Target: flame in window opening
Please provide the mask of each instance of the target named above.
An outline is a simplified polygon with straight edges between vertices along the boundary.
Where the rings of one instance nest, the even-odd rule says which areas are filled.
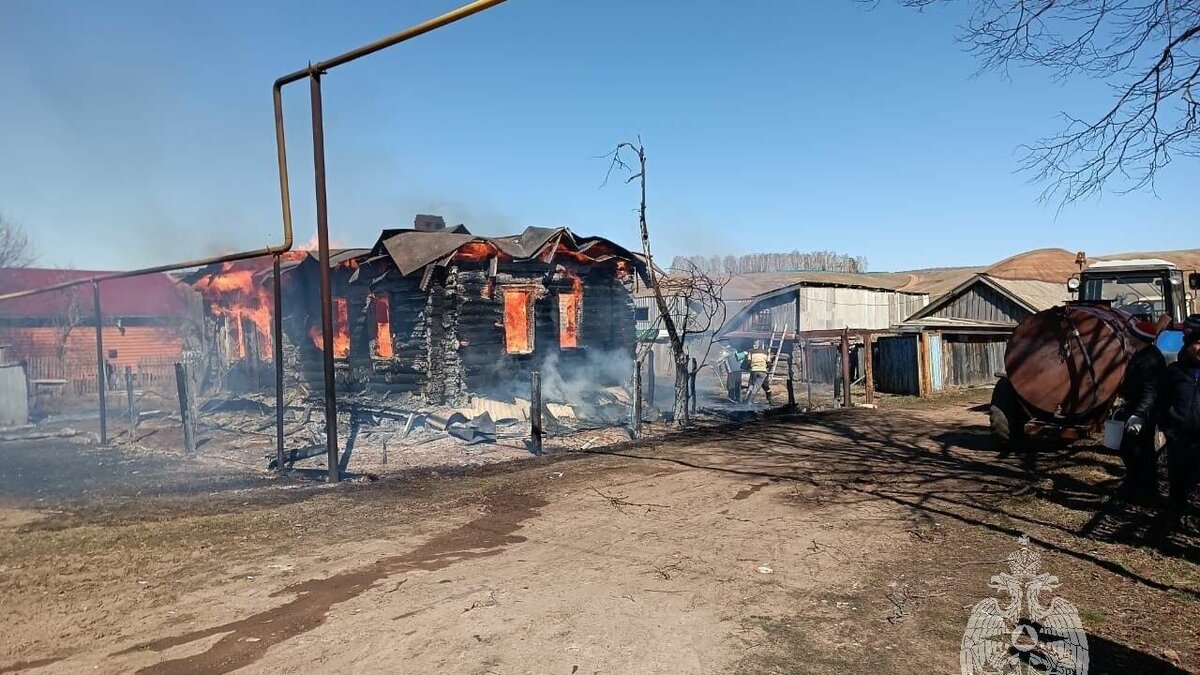
[[[577,274],[567,271],[566,275],[571,280],[572,288],[571,292],[560,292],[558,296],[559,318],[559,332],[560,348],[567,349],[577,348],[579,344],[579,319],[581,315],[583,292],[583,284],[581,279]]]
[[[533,334],[530,311],[532,302],[532,294],[530,289],[520,288],[506,288],[503,290],[504,300],[505,352],[511,354],[527,354],[533,352]]]
[[[349,355],[350,343],[347,299],[343,298],[334,298],[333,326],[334,330],[333,343],[333,354],[335,358],[345,358]],[[310,338],[317,349],[323,350],[323,342],[321,328],[319,324],[311,327],[309,333]]]
[[[376,357],[388,359],[393,358],[393,340],[391,332],[389,300],[387,296],[379,295],[374,297],[376,331]]]
[[[350,345],[348,311],[348,304],[346,298],[334,298],[334,329],[333,352],[335,358],[346,358],[349,353]]]

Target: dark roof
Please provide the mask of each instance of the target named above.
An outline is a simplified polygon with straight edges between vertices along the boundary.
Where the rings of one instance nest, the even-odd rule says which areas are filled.
[[[550,245],[560,246],[567,250],[583,253],[596,252],[592,255],[598,262],[614,257],[628,260],[641,268],[642,264],[639,258],[619,245],[601,237],[579,237],[566,228],[550,228],[528,227],[521,234],[496,237],[489,237],[448,231],[428,232],[407,230],[397,231],[386,231],[373,251],[385,250],[395,263],[402,275],[409,275],[429,265],[446,259],[467,245],[476,242],[489,245],[512,260],[532,260]]]
[[[161,273],[107,280],[99,283],[102,312],[107,317],[177,317],[186,315],[188,308],[180,289],[168,275]],[[0,302],[0,318],[61,317],[69,305],[71,297],[88,317],[92,311],[92,297],[90,285],[83,284],[61,291],[54,291]],[[111,274],[115,272],[34,268],[0,268],[0,293],[5,293],[36,289],[56,284]]]

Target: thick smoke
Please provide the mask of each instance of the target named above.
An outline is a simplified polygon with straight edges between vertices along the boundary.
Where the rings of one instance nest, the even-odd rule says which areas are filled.
[[[632,379],[634,363],[630,355],[620,351],[607,352],[587,350],[582,361],[572,359],[570,363],[561,363],[558,353],[552,352],[542,361],[541,368],[543,398],[548,401],[566,403],[574,405],[584,404],[602,387],[628,385]]]
[[[577,416],[582,418],[605,419],[613,417],[615,406],[629,405],[634,362],[631,354],[620,350],[604,351],[587,349],[567,355],[561,355],[556,351],[551,351],[532,367],[541,373],[543,402],[572,405]],[[527,376],[505,378],[498,372],[495,380],[507,382],[494,394],[503,399],[528,399],[530,395],[530,382]]]

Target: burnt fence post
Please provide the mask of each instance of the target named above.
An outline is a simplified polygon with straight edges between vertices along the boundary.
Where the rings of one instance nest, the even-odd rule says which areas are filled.
[[[794,384],[796,364],[796,351],[794,346],[789,356],[786,382],[787,406],[790,408],[794,408],[796,404],[794,390]]]
[[[176,362],[174,366],[180,407],[180,415],[186,453],[190,455],[194,454],[196,448],[195,443],[194,417],[190,401],[190,391],[187,367],[183,362]]]
[[[533,371],[531,377],[530,421],[531,429],[531,450],[534,455],[542,455],[542,441],[543,431],[542,426],[541,383],[540,371]]]
[[[135,442],[137,417],[134,398],[134,386],[132,368],[131,366],[125,366],[124,373],[129,421],[129,442],[131,445]]]
[[[637,361],[635,365],[633,376],[633,398],[631,426],[631,434],[633,439],[640,439],[641,435],[642,418],[643,414],[642,409],[642,397],[643,393],[642,384],[642,370],[644,361]]]
[[[100,445],[106,445],[108,441],[107,434],[107,385],[108,371],[103,344],[101,303],[98,282],[92,281],[97,362],[99,409],[100,435]]]

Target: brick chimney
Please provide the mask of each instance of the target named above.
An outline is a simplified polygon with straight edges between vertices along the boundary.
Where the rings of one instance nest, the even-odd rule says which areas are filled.
[[[431,232],[442,231],[446,229],[446,224],[444,218],[438,215],[417,214],[414,219],[414,229],[418,231]]]

